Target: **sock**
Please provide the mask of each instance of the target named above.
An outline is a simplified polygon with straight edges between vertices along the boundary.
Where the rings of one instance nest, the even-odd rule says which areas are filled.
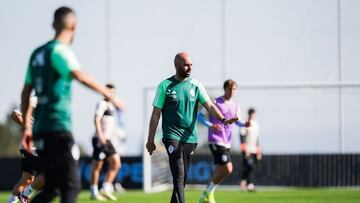
[[[18,199],[17,196],[16,196],[12,194],[11,195],[8,200],[7,203],[17,203]]]
[[[213,193],[218,185],[219,184],[215,184],[212,182],[210,182],[207,187],[206,190],[211,193]]]
[[[24,196],[28,197],[32,196],[31,195],[35,190],[30,184],[29,187],[28,185],[22,193]]]
[[[92,185],[90,185],[90,191],[91,195],[96,196],[99,194],[98,187],[98,185],[96,184]]]
[[[102,186],[104,191],[112,193],[113,191],[113,187],[112,183],[104,182],[103,185],[104,186]]]

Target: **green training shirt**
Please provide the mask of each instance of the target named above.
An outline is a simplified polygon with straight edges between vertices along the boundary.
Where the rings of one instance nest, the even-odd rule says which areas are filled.
[[[197,126],[197,119],[198,103],[204,103],[210,99],[201,83],[197,80],[190,78],[184,81],[179,81],[173,76],[163,81],[158,85],[155,98],[154,97],[153,106],[162,109],[162,124],[163,138],[168,138],[178,140],[187,143],[197,143],[198,139]]]
[[[72,128],[71,123],[71,85],[72,77],[71,72],[80,69],[80,65],[72,49],[67,45],[54,40],[53,40],[36,49],[31,55],[26,74],[25,84],[32,85],[38,98],[38,104],[34,114],[35,121],[33,127],[33,133],[46,132],[70,132]]]

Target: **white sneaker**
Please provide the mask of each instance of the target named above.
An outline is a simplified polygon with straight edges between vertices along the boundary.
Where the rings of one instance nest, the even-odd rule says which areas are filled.
[[[253,183],[249,183],[251,184],[248,184],[247,188],[249,192],[256,192],[256,189]]]
[[[106,201],[107,199],[101,195],[99,194],[97,195],[91,195],[90,198],[91,200]]]
[[[103,190],[99,193],[101,193],[101,195],[110,200],[116,201],[117,199],[112,193],[104,190]]]
[[[119,183],[115,183],[114,187],[115,189],[115,191],[124,193],[125,191],[126,193],[126,189]]]
[[[241,182],[240,180],[240,190],[245,191],[246,191],[247,187],[247,185],[246,180],[242,180]]]

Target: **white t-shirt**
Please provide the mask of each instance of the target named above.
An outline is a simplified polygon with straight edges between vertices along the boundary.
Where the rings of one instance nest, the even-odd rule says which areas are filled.
[[[96,106],[95,115],[101,117],[101,125],[103,133],[104,133],[105,139],[110,140],[112,139],[110,138],[114,135],[115,125],[115,109],[114,105],[110,102],[104,100],[100,100]]]
[[[259,123],[255,120],[251,120],[250,123],[250,127],[246,128],[246,132],[245,141],[246,147],[248,152],[254,154],[257,152],[258,143],[259,135]]]

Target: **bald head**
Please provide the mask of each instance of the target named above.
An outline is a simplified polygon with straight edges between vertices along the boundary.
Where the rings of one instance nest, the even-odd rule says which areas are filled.
[[[59,33],[65,30],[75,31],[76,21],[75,13],[71,8],[67,7],[60,7],[55,11],[54,16],[53,27],[57,33]]]
[[[185,52],[180,52],[175,56],[174,63],[176,71],[176,74],[177,78],[181,80],[186,78],[190,76],[192,67],[192,63],[189,54]]]
[[[183,52],[178,52],[180,53],[176,54],[174,61],[174,63],[175,67],[180,64],[185,62],[186,60],[190,60],[190,58],[188,54],[189,53]]]

